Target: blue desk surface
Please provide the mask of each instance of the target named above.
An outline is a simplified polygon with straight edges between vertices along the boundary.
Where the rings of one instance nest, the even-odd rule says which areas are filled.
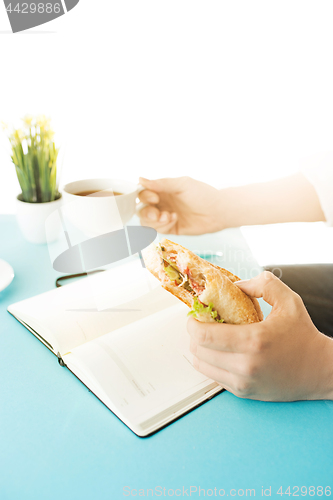
[[[57,274],[51,267],[47,247],[29,244],[23,240],[13,216],[0,216],[0,257],[12,264],[16,275],[11,285],[0,294],[0,500],[99,499],[118,499],[142,495],[167,498],[174,492],[175,496],[199,498],[199,487],[206,490],[206,496],[225,492],[225,496],[249,496],[245,489],[255,489],[255,497],[262,496],[262,487],[271,489],[271,498],[283,498],[276,493],[282,485],[284,493],[290,485],[292,494],[298,492],[292,486],[321,487],[333,486],[333,402],[268,403],[239,399],[226,391],[149,438],[139,439],[101,403],[67,370],[60,367],[54,355],[5,311],[9,304],[53,288]],[[228,230],[214,235],[174,238],[197,251],[223,250],[224,255],[219,263],[245,278],[260,272],[238,230]]]

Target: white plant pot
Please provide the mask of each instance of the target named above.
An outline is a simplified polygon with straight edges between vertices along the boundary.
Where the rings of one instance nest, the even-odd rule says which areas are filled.
[[[19,195],[16,202],[17,206],[17,211],[16,215],[18,224],[26,240],[32,243],[40,244],[49,243],[59,238],[59,227],[55,224],[52,231],[48,230],[47,239],[46,237],[45,222],[49,215],[55,210],[59,209],[62,203],[62,197],[54,201],[42,203],[33,203],[25,202],[20,199],[21,195]]]

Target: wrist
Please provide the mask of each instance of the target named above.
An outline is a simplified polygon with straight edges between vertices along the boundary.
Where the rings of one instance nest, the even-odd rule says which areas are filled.
[[[245,186],[238,186],[226,188],[220,190],[219,210],[220,217],[221,229],[236,227],[247,225],[259,224],[263,223],[261,214],[263,208],[260,196],[256,192],[256,185],[249,185]]]
[[[218,231],[224,229],[235,227],[239,227],[241,224],[241,220],[237,221],[235,215],[238,211],[235,205],[235,196],[237,188],[230,187],[232,188],[226,188],[219,190],[219,196],[216,208],[214,210],[217,216]]]

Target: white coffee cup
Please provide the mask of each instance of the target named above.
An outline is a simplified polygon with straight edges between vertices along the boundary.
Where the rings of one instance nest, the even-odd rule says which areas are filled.
[[[62,210],[65,216],[74,226],[87,235],[92,236],[102,234],[122,228],[132,217],[135,213],[136,209],[136,200],[139,193],[143,188],[139,185],[129,181],[114,179],[86,179],[76,181],[65,185],[62,192],[63,198],[63,206]],[[78,194],[87,191],[98,191],[98,193],[83,196]],[[102,196],[110,192],[121,193],[116,195]]]

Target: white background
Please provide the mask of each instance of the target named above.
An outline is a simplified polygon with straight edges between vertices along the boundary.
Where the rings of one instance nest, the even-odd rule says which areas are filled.
[[[12,35],[3,3],[0,4],[0,119],[11,123],[26,113],[46,113],[52,117],[57,130],[66,139],[67,147],[61,179],[62,184],[79,178],[111,176],[136,180],[139,175],[151,177],[190,175],[220,187],[279,177],[298,169],[298,159],[311,153],[332,148],[333,126],[333,32],[332,28],[333,6],[332,1],[208,1],[105,1],[80,0],[79,4],[67,14],[47,24],[24,33]],[[19,188],[10,159],[5,136],[0,132],[0,213],[14,212],[14,200]]]

